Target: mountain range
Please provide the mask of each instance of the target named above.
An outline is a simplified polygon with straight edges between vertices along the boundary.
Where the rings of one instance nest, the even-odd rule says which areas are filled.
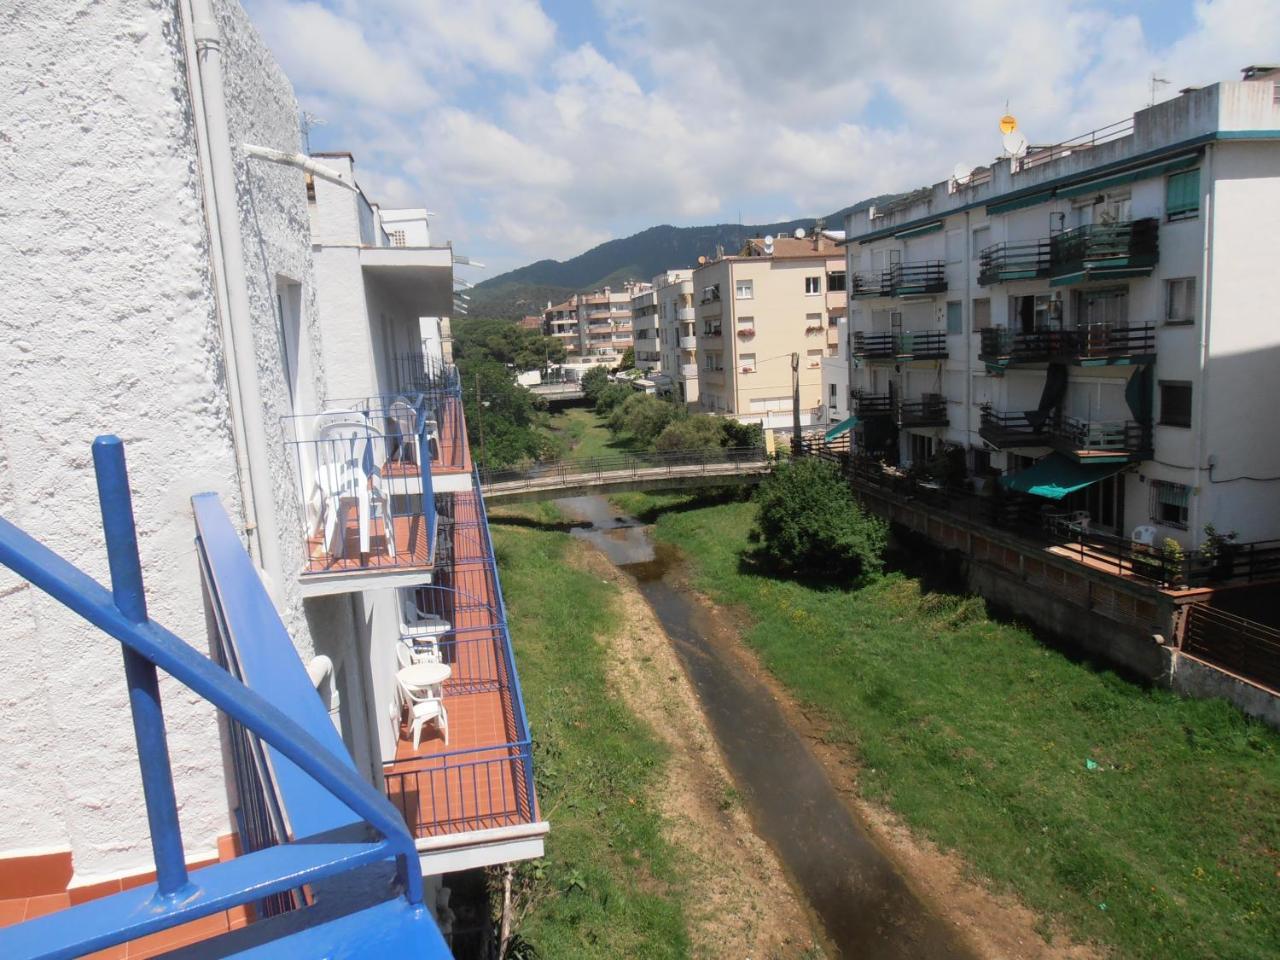
[[[470,289],[469,317],[517,318],[527,314],[540,314],[549,302],[561,302],[573,293],[620,285],[627,280],[648,280],[669,269],[694,267],[699,256],[714,256],[718,246],[731,253],[739,250],[746,239],[767,234],[788,235],[798,228],[813,230],[818,220],[811,217],[782,222],[756,225],[729,224],[683,227],[668,225],[655,226],[625,238],[610,240],[565,261],[545,259],[482,281]],[[860,202],[819,219],[832,230],[842,228],[845,215],[885,201],[888,197],[877,197]]]

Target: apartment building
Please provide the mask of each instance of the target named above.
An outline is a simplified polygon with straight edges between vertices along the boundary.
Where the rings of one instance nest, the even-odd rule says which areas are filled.
[[[696,318],[692,274],[692,269],[673,269],[657,276],[652,280],[658,311],[658,345],[660,376],[659,387],[661,393],[670,395],[686,403],[696,403],[698,398],[697,339],[695,330]]]
[[[691,277],[697,301],[696,314],[699,408],[771,427],[789,428],[793,421],[792,353],[799,356],[800,419],[802,427],[821,422],[825,408],[822,392],[822,367],[824,358],[838,354],[838,323],[846,311],[845,265],[841,250],[821,229],[810,236],[750,239],[738,254],[720,257],[698,266]]]
[[[138,11],[106,6],[54,15],[47,6],[10,17],[5,48],[46,80],[0,74],[10,136],[23,145],[0,189],[0,269],[10,308],[0,312],[0,400],[5,454],[0,471],[0,651],[10,668],[0,758],[11,774],[0,794],[0,956],[77,955],[107,949],[141,956],[252,926],[251,940],[282,955],[448,955],[431,916],[450,872],[540,855],[545,831],[534,796],[528,729],[448,343],[454,260],[450,246],[431,246],[425,210],[383,211],[363,193],[350,154],[303,155],[294,93],[235,0],[183,0]],[[21,530],[117,589],[115,597],[70,574]],[[66,183],[96,184],[84,207],[65,203]],[[345,905],[345,916],[310,908],[310,898]],[[125,644],[131,681],[117,668]],[[101,550],[105,522],[111,566]]]
[[[632,298],[647,289],[648,284],[628,280],[620,289],[606,288],[577,295],[577,313],[580,355],[590,362],[616,364],[626,350],[634,345],[632,322]]]
[[[651,284],[642,289],[638,289],[631,298],[632,328],[635,366],[648,381],[654,382],[662,376],[657,293]]]
[[[848,378],[851,409],[830,402],[846,385],[831,369],[824,387],[832,418],[849,412],[856,445],[864,453],[904,465],[926,461],[944,449],[960,452],[977,479],[999,475],[1008,489],[1057,497],[1063,509],[1087,520],[1090,530],[1201,545],[1207,523],[1251,542],[1280,537],[1280,453],[1264,427],[1280,401],[1274,370],[1280,354],[1280,332],[1269,320],[1280,293],[1269,234],[1280,207],[1280,71],[1254,67],[1241,80],[1192,89],[1085,137],[1028,151],[847,218],[845,248],[851,303]]]
[[[578,299],[576,295],[558,304],[548,304],[543,314],[543,333],[558,340],[564,347],[567,361],[571,363],[581,356],[578,315]]]

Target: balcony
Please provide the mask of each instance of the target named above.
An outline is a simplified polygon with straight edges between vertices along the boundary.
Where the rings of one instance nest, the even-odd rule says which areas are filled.
[[[853,336],[853,354],[855,358],[873,361],[885,361],[892,362],[934,359],[944,359],[948,356],[946,332],[942,331],[919,331],[908,333],[868,333],[855,332]]]
[[[442,570],[435,583],[414,590],[414,603],[421,614],[444,621],[450,629],[434,640],[441,663],[450,668],[442,687],[442,700],[448,712],[448,744],[439,728],[427,726],[417,749],[406,727],[401,728],[394,760],[383,765],[385,791],[417,840],[424,863],[430,856],[441,859],[431,872],[462,868],[483,851],[466,852],[469,832],[486,831],[486,842],[505,842],[511,855],[530,842],[540,847],[545,825],[539,823],[533,784],[530,740],[483,503],[476,490],[452,497],[447,511],[442,510]],[[490,852],[483,856],[483,863],[499,862]]]
[[[1017,280],[1032,279],[1049,276],[1051,261],[1051,245],[1049,239],[1019,243],[999,243],[986,247],[980,252],[978,282],[981,286]]]
[[[682,306],[675,309],[675,319],[680,322],[692,322],[695,318],[695,309],[691,306],[686,307]]]
[[[687,351],[694,351],[697,347],[697,337],[693,335],[679,337],[678,343],[679,349]]]
[[[1093,366],[1143,364],[1154,362],[1156,350],[1155,328],[1153,324],[1092,324],[1086,327],[1068,330],[1054,330],[1042,329],[1029,332],[1016,332],[1000,328],[989,328],[981,331],[979,359],[992,367],[1005,368],[1012,366],[1061,362],[1079,366]]]
[[[908,400],[900,401],[897,412],[900,425],[904,427],[944,427],[948,425],[947,403],[945,397],[939,394],[925,394],[918,400]]]
[[[1059,286],[1096,280],[1117,279],[1149,275],[1158,261],[1158,221],[1154,217],[1113,224],[1091,224],[1067,231],[1050,238],[1050,285]]]
[[[854,393],[853,398],[854,413],[860,418],[883,417],[894,417],[896,405],[894,396],[888,394],[876,394]]]
[[[945,291],[947,287],[944,261],[918,261],[906,263],[898,263],[883,271],[870,273],[857,273],[853,275],[850,293],[854,298],[900,297],[929,295]]]
[[[721,300],[720,285],[716,284],[703,289],[699,304],[700,306],[714,303],[718,304]]]
[[[1135,462],[1151,457],[1152,444],[1150,423],[1123,419],[1115,420],[1089,421],[1054,414],[1035,426],[1025,413],[1002,413],[985,407],[981,414],[979,436],[997,448],[1050,447],[1083,462]]]
[[[680,375],[683,380],[694,380],[698,378],[699,369],[696,363],[680,365]]]

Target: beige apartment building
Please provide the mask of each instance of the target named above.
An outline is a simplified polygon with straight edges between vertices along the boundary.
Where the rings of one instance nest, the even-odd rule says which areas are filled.
[[[565,347],[567,360],[573,362],[580,354],[578,315],[578,298],[576,294],[560,304],[548,304],[543,315],[543,333],[560,341]]]
[[[659,343],[658,308],[656,292],[651,285],[638,290],[631,298],[632,328],[635,366],[650,380],[661,376],[661,359]]]
[[[606,288],[577,296],[577,311],[580,355],[592,362],[617,362],[628,348],[633,346],[632,298],[650,287],[646,282],[628,281],[619,289]]]
[[[820,422],[822,413],[822,358],[838,355],[839,322],[846,314],[844,253],[821,230],[809,237],[756,238],[748,241],[737,255],[723,256],[700,266],[692,273],[696,307],[699,405],[702,409],[770,427],[788,428],[793,423],[792,354],[799,354],[800,419],[802,427]]]

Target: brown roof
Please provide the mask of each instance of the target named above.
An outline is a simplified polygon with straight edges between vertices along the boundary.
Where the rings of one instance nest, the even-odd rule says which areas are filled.
[[[823,238],[821,250],[817,249],[815,237],[810,235],[801,240],[791,236],[774,238],[772,258],[777,259],[843,259],[843,253],[831,238]],[[764,240],[760,238],[753,238],[746,241],[739,256],[753,256],[757,257],[770,256],[764,252]]]

